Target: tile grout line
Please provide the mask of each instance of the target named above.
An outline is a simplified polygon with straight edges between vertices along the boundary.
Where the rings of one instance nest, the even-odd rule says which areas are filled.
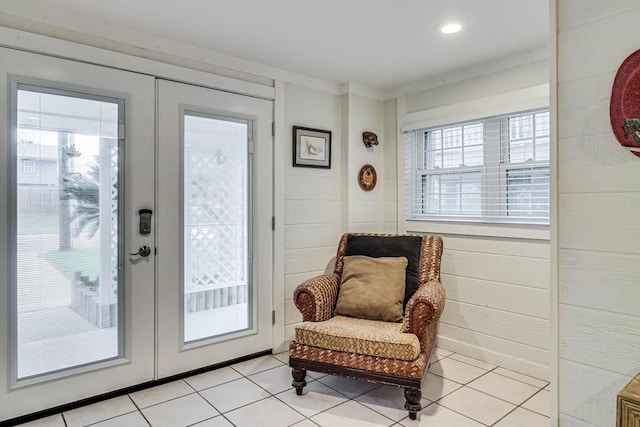
[[[532,399],[537,395],[541,394],[546,389],[542,388],[535,393],[523,402],[522,402],[521,406]],[[522,408],[537,414],[550,418],[550,417],[535,410],[527,408],[523,406]],[[546,391],[550,393],[547,389]]]
[[[432,372],[431,373],[439,377],[455,383],[462,386],[457,389],[452,391],[442,396],[437,400],[432,402],[432,404],[436,404],[481,424],[486,425],[486,424],[467,415],[463,414],[452,408],[442,405],[438,403],[445,397],[450,395],[466,387],[467,388],[509,404],[514,405],[514,407],[502,417],[497,420],[491,425],[495,425],[517,409],[521,407],[544,417],[545,415],[529,409],[522,407],[523,404],[541,392],[548,384],[542,387],[533,386],[531,384],[508,377],[495,372],[501,366],[495,366],[481,375],[463,384]],[[493,372],[497,375],[537,388],[538,390],[518,405],[487,393],[469,386],[470,383],[490,373]],[[484,369],[477,366],[455,359],[451,359],[480,369]],[[439,360],[436,363],[455,354],[458,353],[453,353]]]
[[[352,397],[345,394],[335,387],[320,381],[324,376],[320,378],[309,378],[309,383],[316,381],[343,397],[344,401],[329,407],[310,416],[305,415],[281,399],[279,396],[294,389],[289,389],[276,392],[272,392],[249,377],[287,366],[287,363],[270,354],[270,357],[276,360],[281,365],[244,374],[232,366],[228,366],[241,377],[198,390],[188,382],[186,378],[182,379],[193,392],[150,405],[147,408],[195,394],[202,398],[228,422],[235,425],[224,415],[272,397],[301,416],[302,420],[298,421],[292,425],[305,421],[318,424],[311,418],[351,401],[364,408],[389,420],[392,426],[401,426],[403,421],[407,420],[408,416],[397,421],[357,400],[358,398],[382,387],[382,385],[377,385]],[[511,410],[491,424],[492,426],[498,424],[518,409],[524,410],[548,419],[548,416],[533,409],[526,408],[523,405],[544,391],[548,391],[549,382],[533,377],[529,377],[546,384],[539,386],[494,371],[500,368],[526,377],[527,375],[498,366],[488,369],[454,358],[458,353],[453,352],[441,357],[432,364],[438,363],[446,358],[485,371],[480,375],[464,383],[452,380],[441,375],[428,371],[433,375],[461,386],[456,389],[439,397],[436,401],[432,401],[423,396],[426,403],[422,410],[434,404],[439,406],[442,399],[466,387],[466,388],[514,406]],[[267,393],[268,396],[230,410],[224,413],[220,411],[200,393],[234,381],[245,379]],[[500,376],[538,389],[534,393],[518,405],[483,391],[474,388],[468,385],[490,373],[493,373]],[[97,421],[91,425],[113,419],[136,412],[140,413],[147,424],[151,424],[131,395],[127,394],[128,399],[134,404],[135,410]],[[469,416],[442,405],[442,407],[464,417],[486,426],[486,424]],[[69,427],[63,412],[60,412],[65,427]],[[218,417],[216,416],[199,421],[195,424]]]
[[[487,371],[494,371],[500,368],[505,370],[543,382],[545,385],[541,387],[521,380],[504,375],[498,372],[493,372],[496,374],[519,382],[525,384],[538,388],[542,388],[547,387],[550,383],[547,381],[511,370],[503,367],[499,365],[491,365],[495,366]],[[480,369],[487,370],[487,368],[482,368],[478,366],[450,357],[457,354],[466,357],[471,357],[463,355],[459,353],[452,352],[452,353],[439,359],[429,365],[440,362],[441,360],[449,358],[449,359]],[[431,372],[433,374],[452,381],[452,380],[439,375],[427,370],[427,372]],[[453,381],[457,383],[457,381]]]
[[[478,423],[484,426],[488,426],[486,424],[469,416],[451,408],[447,407],[436,402],[431,403],[433,404],[427,406],[436,405],[442,407],[448,410],[473,421]]]
[[[317,379],[312,380],[317,381],[324,386],[336,392],[341,395],[346,399],[345,401],[329,407],[324,409],[310,416],[303,415],[304,419],[308,420],[315,424],[319,426],[320,425],[311,419],[311,418],[328,411],[347,402],[352,399],[347,396],[331,387],[325,384]],[[279,397],[274,395],[274,397],[283,403],[287,406],[299,413],[301,413],[286,402],[282,401]],[[286,393],[286,391],[279,393],[280,394]],[[293,389],[288,390],[293,392]]]
[[[151,426],[151,424],[149,420],[147,418],[142,411],[139,406],[131,396],[131,394],[127,394],[127,396],[136,408],[138,413],[139,413],[148,425]]]

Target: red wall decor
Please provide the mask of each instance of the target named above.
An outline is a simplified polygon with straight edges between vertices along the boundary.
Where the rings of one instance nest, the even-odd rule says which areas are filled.
[[[640,157],[640,49],[625,59],[618,70],[614,81],[610,105],[610,120],[613,131],[619,143],[624,147],[635,155]]]

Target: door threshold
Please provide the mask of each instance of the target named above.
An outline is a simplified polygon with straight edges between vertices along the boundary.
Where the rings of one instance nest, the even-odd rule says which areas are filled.
[[[106,400],[168,383],[228,366],[267,355],[273,354],[273,350],[269,349],[216,364],[192,370],[161,379],[148,381],[143,383],[94,396],[40,411],[0,422],[0,427],[9,426],[14,426],[61,413]]]

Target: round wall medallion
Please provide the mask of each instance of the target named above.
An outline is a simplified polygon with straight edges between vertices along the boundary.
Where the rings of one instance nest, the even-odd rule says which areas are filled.
[[[618,70],[613,85],[610,106],[610,117],[612,129],[619,143],[634,154],[640,157],[640,49],[625,59]]]
[[[377,180],[377,174],[375,168],[369,164],[365,164],[360,170],[358,176],[358,182],[361,188],[365,191],[371,191],[376,186]]]

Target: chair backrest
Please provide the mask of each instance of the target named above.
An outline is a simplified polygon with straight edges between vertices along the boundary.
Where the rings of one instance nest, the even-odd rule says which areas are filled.
[[[405,283],[405,295],[403,303],[403,308],[422,283],[432,280],[440,280],[440,267],[443,244],[440,236],[386,234],[354,233],[346,233],[342,237],[338,246],[334,271],[341,278],[344,264],[343,256],[362,255],[373,257],[406,257],[408,261]]]

